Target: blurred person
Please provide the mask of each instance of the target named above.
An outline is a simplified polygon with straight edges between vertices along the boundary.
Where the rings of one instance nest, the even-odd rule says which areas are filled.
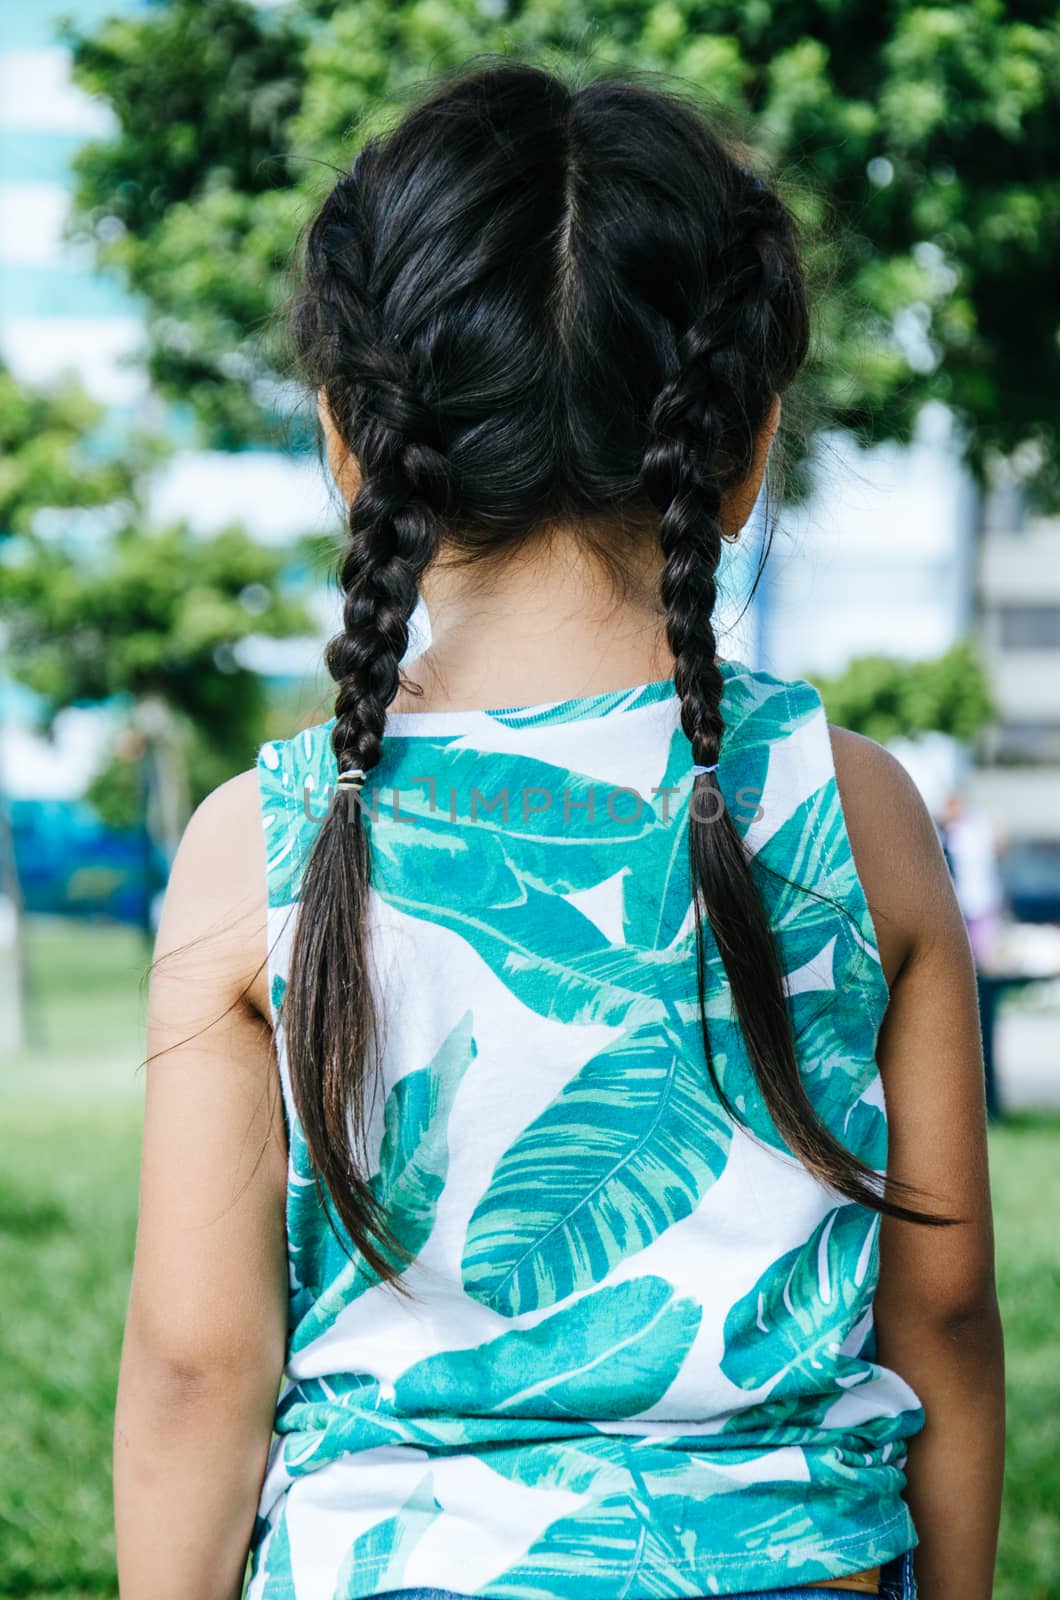
[[[1002,924],[1004,893],[999,866],[999,842],[993,824],[985,812],[969,804],[965,795],[955,789],[947,796],[943,810],[942,833],[946,854],[954,880],[956,894],[966,925],[975,963],[980,970],[989,971],[994,961]]]
[[[260,749],[256,766],[212,793],[189,823],[172,872],[152,975],[140,1214],[114,1429],[117,1541],[122,1600],[235,1600],[249,1555],[251,1600],[557,1596],[557,1600],[858,1593],[982,1600],[991,1593],[1002,1469],[1003,1391],[974,974],[959,910],[932,821],[900,764],[873,742],[827,724],[817,691],[717,655],[714,615],[718,561],[755,506],[786,391],[808,352],[810,307],[793,213],[688,100],[616,75],[572,89],[548,72],[501,61],[443,80],[335,184],[309,225],[290,327],[348,513],[343,625],[326,652],[337,690],[331,718]],[[409,661],[409,620],[421,594],[431,617],[430,647]]]

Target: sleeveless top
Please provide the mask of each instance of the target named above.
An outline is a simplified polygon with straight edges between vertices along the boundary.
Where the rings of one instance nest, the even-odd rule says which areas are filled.
[[[382,758],[361,795],[372,856],[369,932],[385,1034],[372,1070],[377,1087],[365,1136],[374,1188],[413,1257],[400,1292],[377,1281],[318,1192],[290,1091],[281,1015],[301,875],[336,775],[328,722],[260,749],[258,767],[267,853],[271,997],[288,1139],[289,1330],[286,1366],[254,1530],[249,1600],[348,1600],[422,1585],[501,1600],[636,1600],[729,1594],[851,1573],[905,1553],[917,1539],[903,1496],[906,1441],[924,1422],[916,1394],[875,1358],[872,1301],[878,1273],[878,1216],[822,1187],[788,1152],[763,1107],[712,934],[706,935],[708,1017],[716,1072],[740,1119],[725,1114],[707,1073],[699,1019],[687,830],[694,775],[672,680],[560,703],[504,710],[390,714]],[[814,687],[725,661],[720,789],[752,856],[779,947],[804,1083],[826,1125],[873,1168],[884,1170],[888,1127],[874,1047],[889,994],[840,806],[824,708]]]

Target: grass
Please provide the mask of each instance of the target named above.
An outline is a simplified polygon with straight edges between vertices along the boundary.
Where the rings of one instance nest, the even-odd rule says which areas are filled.
[[[997,1236],[998,1283],[1006,1335],[1008,1450],[1005,1499],[996,1593],[1000,1600],[1056,1600],[1060,1595],[1060,1364],[1057,1359],[1057,1331],[1060,1324],[1060,1116],[1024,1115],[1010,1119],[991,1133],[991,1155]]]
[[[0,1281],[4,1282],[0,1337],[7,1389],[0,1432],[0,1594],[7,1600],[117,1600],[110,1506],[110,1435],[119,1350],[133,1246],[137,1197],[143,1006],[136,987],[146,959],[139,937],[112,929],[74,930],[58,925],[36,928],[30,957],[47,1025],[34,1050],[17,1062],[0,1064],[4,1108],[0,1127]],[[997,1590],[998,1600],[1060,1600],[1060,1366],[1055,1353],[1060,1314],[1060,1117],[1023,1115],[992,1132],[992,1158],[997,1219],[999,1280],[1008,1345],[1010,1454]]]
[[[14,1099],[36,1105],[51,1100],[100,1103],[117,1095],[125,1099],[141,1094],[143,1073],[138,1071],[145,1051],[146,979],[151,955],[142,932],[105,923],[80,924],[61,918],[30,918],[27,960],[27,1046],[16,1058],[0,1060],[5,1104]]]
[[[1,1351],[7,1384],[0,1448],[0,1592],[4,1597],[51,1596],[80,1600],[82,1596],[116,1595],[110,1501],[110,1428],[134,1234],[137,1188],[139,1105],[113,1101],[97,1106],[21,1105],[4,1113],[0,1187],[0,1278],[5,1286]]]

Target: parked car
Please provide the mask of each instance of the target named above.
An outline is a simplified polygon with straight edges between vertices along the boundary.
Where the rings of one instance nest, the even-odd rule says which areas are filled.
[[[1011,916],[1018,922],[1045,923],[1060,923],[1060,841],[1044,840],[1028,840],[1011,842],[1003,852],[999,865]]]

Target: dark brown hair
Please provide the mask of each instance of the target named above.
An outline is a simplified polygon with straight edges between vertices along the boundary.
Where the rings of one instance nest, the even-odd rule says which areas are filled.
[[[337,429],[361,470],[341,572],[344,620],[326,655],[337,689],[332,740],[339,769],[371,770],[380,759],[387,711],[397,692],[420,580],[443,540],[469,558],[498,554],[554,522],[651,517],[662,549],[661,597],[683,725],[695,764],[714,765],[722,735],[722,687],[713,628],[723,492],[747,479],[759,430],[808,355],[809,315],[795,219],[774,186],[750,170],[685,98],[629,78],[604,77],[575,88],[537,67],[499,61],[442,82],[387,135],[367,142],[309,225],[292,323],[304,377],[325,395]],[[365,924],[372,860],[360,807],[338,791],[306,866],[283,1015],[293,1094],[314,1165],[355,1245],[380,1278],[394,1278],[403,1264],[349,1125],[364,1130],[368,1067],[377,1037]],[[834,1138],[810,1102],[800,1073],[776,945],[743,844],[712,772],[699,775],[689,831],[704,1047],[714,1088],[735,1117],[715,1075],[704,1003],[706,924],[713,931],[757,1083],[781,1137],[808,1169],[839,1194],[890,1215],[929,1222]]]

